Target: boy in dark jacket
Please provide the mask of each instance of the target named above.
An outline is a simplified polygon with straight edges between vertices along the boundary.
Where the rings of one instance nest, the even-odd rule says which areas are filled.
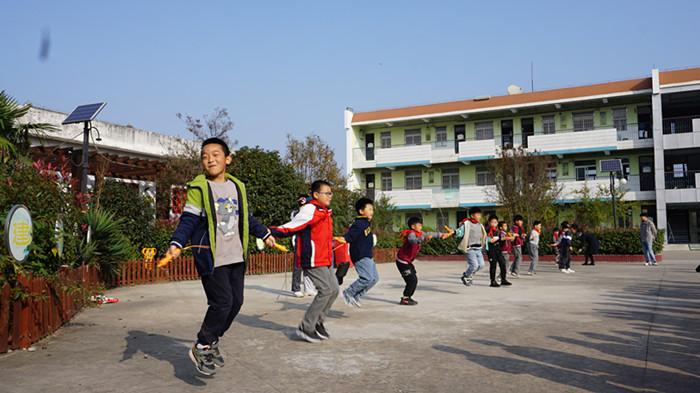
[[[519,268],[522,261],[522,247],[525,242],[526,234],[523,226],[524,220],[521,215],[517,214],[514,218],[513,224],[511,228],[511,231],[513,235],[512,246],[512,252],[514,259],[510,267],[510,274],[515,277],[519,277]]]
[[[512,284],[506,279],[507,265],[506,259],[503,252],[503,245],[506,245],[510,239],[505,231],[502,231],[499,227],[500,223],[502,227],[503,222],[499,222],[497,216],[493,215],[489,217],[489,228],[487,232],[487,252],[489,260],[490,287],[510,286]],[[499,284],[496,280],[496,272],[497,266],[500,270],[501,283]]]
[[[370,290],[379,280],[377,269],[373,257],[374,238],[371,227],[371,221],[374,211],[373,200],[366,198],[361,198],[355,203],[355,208],[358,215],[344,236],[336,238],[341,243],[350,243],[350,255],[359,278],[346,289],[342,293],[345,303],[350,306],[361,307],[360,298]]]
[[[589,265],[595,265],[594,256],[599,250],[599,242],[596,236],[589,232],[585,231],[576,224],[572,224],[571,229],[572,233],[579,236],[581,240],[583,247],[583,252],[585,257],[584,266]]]
[[[558,246],[559,252],[559,268],[562,273],[576,273],[570,267],[572,238],[568,222],[564,221],[561,225],[560,235],[559,240]]]
[[[333,258],[332,254],[333,226],[332,211],[329,207],[331,203],[333,194],[330,184],[325,181],[319,180],[313,182],[311,186],[311,200],[301,207],[300,211],[290,222],[278,227],[270,227],[272,234],[278,237],[287,237],[295,235],[295,242],[296,262],[304,271],[305,275],[311,279],[317,290],[317,294],[305,314],[296,333],[299,338],[308,342],[314,343],[331,338],[323,323],[339,293],[338,281],[332,271]]]
[[[205,375],[213,375],[216,367],[223,367],[224,361],[219,349],[219,340],[230,327],[243,303],[245,263],[248,253],[249,233],[264,240],[270,248],[275,244],[269,230],[248,213],[246,190],[243,183],[226,172],[226,167],[233,160],[226,142],[215,137],[204,141],[201,148],[201,162],[205,174],[198,176],[187,185],[187,201],[178,225],[172,237],[168,254],[174,258],[179,256],[183,247],[189,242],[198,247],[193,250],[197,270],[201,278],[208,304],[208,308],[196,340],[188,354],[199,372]]]
[[[413,263],[420,250],[422,243],[436,237],[446,239],[454,233],[422,232],[423,223],[421,218],[417,217],[410,217],[407,224],[409,228],[400,234],[404,242],[402,246],[397,253],[396,265],[406,284],[402,297],[399,303],[401,305],[417,305],[417,302],[411,298],[417,288],[417,277],[415,267]]]

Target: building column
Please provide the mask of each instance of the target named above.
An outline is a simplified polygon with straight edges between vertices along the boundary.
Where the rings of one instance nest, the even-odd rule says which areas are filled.
[[[667,230],[667,212],[665,196],[665,171],[663,139],[663,124],[662,97],[660,89],[659,73],[659,69],[652,69],[652,113],[653,131],[654,153],[655,182],[656,200],[656,224],[659,229]],[[668,242],[668,233],[665,233],[665,241]]]
[[[347,107],[344,112],[344,125],[346,140],[346,168],[347,188],[350,190],[357,190],[361,188],[359,173],[356,173],[353,169],[353,162],[354,148],[359,147],[355,137],[354,131],[351,124],[354,113],[352,108]]]

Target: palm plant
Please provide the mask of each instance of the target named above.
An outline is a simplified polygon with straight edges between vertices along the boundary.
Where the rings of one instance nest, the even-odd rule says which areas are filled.
[[[89,228],[89,243],[87,237],[82,243],[80,247],[80,254],[82,255],[84,263],[91,265],[98,265],[105,279],[111,279],[119,270],[119,265],[133,256],[134,250],[128,239],[125,235],[125,219],[116,217],[116,214],[99,208],[95,208],[87,211],[84,217],[83,224],[83,228]]]
[[[20,119],[26,115],[31,108],[30,104],[21,105],[4,91],[0,91],[0,156],[14,156],[27,153],[30,146],[30,133],[40,135],[48,131],[53,131],[57,128],[47,123],[19,123]]]

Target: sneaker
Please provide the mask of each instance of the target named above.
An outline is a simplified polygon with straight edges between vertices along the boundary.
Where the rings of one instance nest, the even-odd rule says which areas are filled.
[[[590,264],[588,263],[583,263],[582,266],[587,266]]]
[[[649,262],[645,262],[644,264],[645,266],[649,266],[652,264]]]
[[[566,269],[561,269],[559,270],[563,273],[569,274],[569,271]]]
[[[651,262],[651,266],[657,266],[658,265],[656,261],[652,261],[654,262]]]
[[[575,273],[575,270],[574,270],[570,268],[566,269],[568,270],[568,273]]]
[[[305,292],[306,296],[313,297],[317,295],[319,293],[316,291],[307,291]]]
[[[490,287],[500,287],[500,285],[495,281],[491,281]]]
[[[322,322],[319,322],[316,326],[316,333],[318,337],[322,340],[326,340],[330,338],[330,336]]]
[[[360,306],[354,297],[350,296],[347,291],[347,289],[342,292],[342,294],[343,300],[345,304],[351,307],[357,307],[359,308]]]
[[[303,292],[299,291],[295,291],[294,293],[293,291],[293,295],[297,298],[303,298],[305,296]]]
[[[409,297],[409,298],[402,297],[399,304],[402,305],[406,305],[413,306],[418,304],[418,302]]]
[[[215,366],[212,359],[213,356],[212,351],[210,346],[197,343],[195,343],[192,347],[189,352],[189,356],[193,363],[194,363],[197,370],[200,373],[207,376],[211,376],[216,373]]]
[[[509,274],[513,277],[518,278],[519,276],[520,275],[516,272],[512,272]]]
[[[531,276],[535,274],[534,272],[528,271],[526,274],[529,276]]]
[[[317,343],[322,341],[321,337],[315,332],[311,333],[304,332],[300,325],[296,332],[298,338],[302,340],[306,341],[310,343]]]
[[[357,308],[361,308],[362,307],[362,303],[360,302],[359,298],[353,298],[354,304]]]
[[[512,283],[506,280],[502,280],[500,284],[502,286],[508,286],[512,285]]]
[[[467,286],[471,286],[472,284],[473,278],[469,276],[463,275],[461,278],[463,285]]]
[[[219,342],[217,339],[217,341],[211,344],[212,357],[212,361],[216,368],[217,367],[223,367],[225,362],[223,357],[219,349]]]

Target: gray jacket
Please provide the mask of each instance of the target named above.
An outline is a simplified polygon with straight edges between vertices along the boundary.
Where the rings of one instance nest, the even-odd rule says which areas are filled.
[[[657,230],[654,224],[651,220],[646,220],[648,221],[640,223],[640,239],[642,242],[653,243],[654,239],[655,239],[657,234]]]

